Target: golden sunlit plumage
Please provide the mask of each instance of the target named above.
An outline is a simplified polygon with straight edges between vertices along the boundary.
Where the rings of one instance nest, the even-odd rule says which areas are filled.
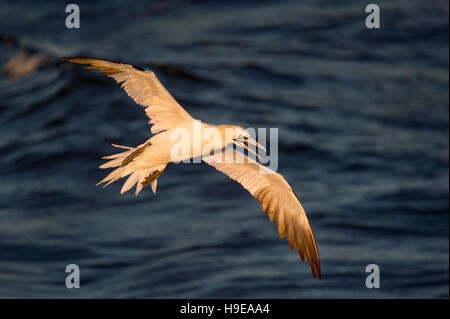
[[[134,101],[146,108],[146,114],[150,118],[151,130],[155,135],[144,143],[136,147],[112,145],[126,150],[103,158],[109,160],[99,168],[116,168],[101,181],[106,186],[121,178],[129,176],[121,189],[122,194],[136,185],[136,195],[146,186],[150,184],[154,193],[156,190],[158,177],[163,173],[168,163],[173,162],[171,152],[176,142],[171,138],[171,133],[180,128],[184,128],[192,135],[196,122],[176,101],[158,80],[154,73],[131,65],[98,59],[74,57],[62,59],[75,63],[86,64],[88,69],[98,69],[108,76],[114,78]],[[321,278],[320,262],[317,247],[313,233],[304,210],[293,190],[281,175],[260,164],[241,153],[231,150],[233,161],[226,160],[227,146],[234,144],[241,146],[250,152],[256,153],[248,145],[258,147],[265,151],[263,147],[249,136],[243,128],[230,125],[213,125],[200,123],[201,129],[208,129],[215,128],[222,133],[227,128],[233,128],[239,131],[239,136],[232,136],[229,140],[224,138],[214,142],[203,140],[199,141],[201,145],[208,143],[212,145],[212,149],[220,151],[213,153],[194,148],[185,158],[192,158],[201,156],[202,160],[241,184],[250,194],[261,202],[263,210],[267,213],[271,221],[277,223],[278,232],[282,239],[287,238],[291,250],[297,249],[302,260],[307,259],[311,267],[313,276]]]
[[[281,239],[287,238],[291,250],[297,249],[302,260],[306,257],[310,265],[314,277],[321,277],[320,264],[318,252],[314,236],[305,212],[297,197],[283,176],[256,162],[245,156],[243,161],[234,160],[230,162],[225,160],[225,152],[219,154],[203,157],[203,161],[214,167],[232,179],[240,183],[250,194],[261,202],[263,211],[267,213],[271,221],[277,223],[278,231]],[[236,151],[232,150],[233,154],[233,160],[237,157]]]

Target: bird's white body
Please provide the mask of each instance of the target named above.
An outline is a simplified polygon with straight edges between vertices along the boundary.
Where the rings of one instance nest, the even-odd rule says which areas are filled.
[[[281,239],[287,237],[291,249],[297,248],[302,260],[306,257],[311,267],[314,276],[321,277],[319,257],[314,237],[304,210],[292,189],[282,176],[239,152],[231,149],[231,161],[228,152],[223,150],[229,145],[236,144],[256,154],[248,145],[264,149],[261,145],[251,138],[247,131],[241,127],[233,125],[214,125],[203,123],[194,119],[177,103],[152,72],[131,65],[104,60],[85,58],[63,58],[71,62],[87,64],[89,69],[98,69],[107,75],[115,79],[135,102],[146,107],[146,114],[150,118],[151,130],[154,135],[144,143],[136,147],[113,145],[126,150],[103,158],[109,160],[99,168],[116,168],[99,183],[106,183],[105,186],[123,177],[128,177],[121,190],[122,194],[136,185],[136,196],[146,185],[151,185],[153,191],[156,192],[158,178],[164,171],[168,163],[179,162],[199,157],[205,162],[238,182],[261,202],[263,209],[269,216],[270,220],[277,223]]]
[[[119,167],[99,183],[113,181],[131,174],[129,178],[122,188],[121,193],[124,193],[137,184],[136,195],[143,189],[138,185],[149,175],[156,171],[163,172],[167,165],[172,162],[182,162],[195,158],[203,158],[210,155],[215,152],[220,151],[228,145],[233,143],[232,137],[245,131],[239,127],[232,128],[236,133],[232,135],[226,133],[224,128],[230,128],[206,124],[194,119],[186,119],[179,127],[160,132],[149,139],[144,143],[134,148],[130,148],[126,151],[105,158],[105,159],[113,159],[99,167],[104,168]],[[143,151],[125,166],[122,166],[123,161],[137,150]],[[152,186],[153,191],[156,192],[157,183],[157,179],[154,179]],[[182,143],[182,150],[177,150],[176,145]],[[210,132],[205,135],[204,132]]]

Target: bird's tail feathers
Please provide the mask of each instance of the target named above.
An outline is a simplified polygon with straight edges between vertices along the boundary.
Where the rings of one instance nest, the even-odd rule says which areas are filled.
[[[110,160],[99,167],[103,169],[118,167],[111,172],[102,180],[97,185],[105,183],[104,187],[124,177],[129,176],[123,185],[121,190],[121,194],[126,192],[136,185],[136,189],[135,194],[138,195],[142,188],[150,184],[154,193],[156,193],[157,179],[162,173],[166,167],[154,167],[146,169],[137,169],[135,165],[131,165],[134,159],[141,155],[146,147],[150,146],[150,143],[146,143],[136,148],[112,144],[116,147],[126,149],[126,151],[103,157],[103,159]]]

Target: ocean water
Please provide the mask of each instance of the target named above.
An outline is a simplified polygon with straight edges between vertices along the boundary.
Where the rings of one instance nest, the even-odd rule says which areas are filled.
[[[22,78],[0,74],[0,297],[7,298],[422,298],[449,298],[449,90],[448,1],[377,1],[381,9],[381,29],[365,29],[365,1],[162,1],[108,1],[94,3],[80,0],[81,29],[65,28],[65,4],[49,1],[5,1],[0,2],[0,62],[2,66],[16,56],[40,57],[40,66]],[[246,127],[279,128],[279,173],[283,174],[301,200],[314,230],[321,259],[323,280],[314,280],[308,267],[281,239],[258,203],[239,185],[205,164],[170,164],[159,180],[156,196],[147,187],[137,198],[131,192],[120,196],[121,182],[104,189],[94,185],[108,173],[97,168],[103,162],[100,157],[116,152],[111,143],[135,146],[151,137],[145,113],[110,79],[76,65],[59,63],[58,57],[79,55],[114,59],[152,69],[169,90],[193,117],[212,124],[232,123]],[[66,289],[67,264],[78,264],[81,272],[81,289]],[[380,289],[366,289],[367,264],[380,266]]]

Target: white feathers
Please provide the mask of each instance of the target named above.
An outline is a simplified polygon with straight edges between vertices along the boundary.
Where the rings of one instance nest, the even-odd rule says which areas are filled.
[[[105,187],[123,177],[129,176],[123,185],[120,192],[122,194],[128,191],[136,185],[135,195],[138,195],[144,186],[143,184],[146,178],[159,169],[160,172],[164,171],[166,165],[160,165],[155,167],[144,169],[140,169],[133,165],[133,161],[122,167],[122,163],[125,159],[129,155],[140,147],[135,148],[116,145],[112,145],[116,147],[128,149],[128,151],[118,153],[104,157],[104,159],[112,159],[99,167],[103,169],[105,168],[118,167],[113,171],[111,172],[101,181],[97,185],[105,183],[104,187]],[[154,193],[156,193],[157,183],[157,178],[151,184],[151,188]],[[137,155],[136,159],[140,157]]]
[[[140,175],[139,171],[136,171],[131,174],[123,185],[121,190],[120,193],[122,194],[129,190],[130,189],[139,181],[139,177]]]
[[[157,183],[157,179],[155,179],[151,184],[151,188],[153,192],[154,193],[156,194]]]
[[[115,79],[132,99],[137,103],[144,106],[152,124],[154,124],[151,131],[155,134],[163,130],[179,127],[181,122],[192,121],[192,117],[185,111],[164,87],[152,71],[145,70],[126,64],[99,59],[83,58],[74,57],[72,58],[65,58],[65,60],[76,63],[87,64],[89,69],[98,69],[106,75]]]

